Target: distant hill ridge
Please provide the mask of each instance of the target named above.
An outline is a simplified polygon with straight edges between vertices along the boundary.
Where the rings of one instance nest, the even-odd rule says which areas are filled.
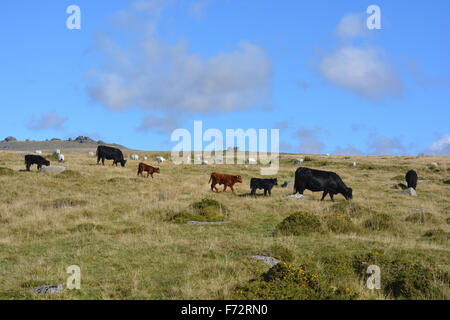
[[[79,136],[74,139],[70,138],[66,140],[56,138],[48,139],[44,141],[32,141],[28,139],[24,141],[19,141],[15,138],[11,136],[7,136],[4,140],[0,141],[0,150],[19,151],[32,151],[39,150],[62,149],[78,149],[83,148],[90,149],[95,148],[99,145],[107,145],[114,146],[119,148],[128,149],[124,146],[112,143],[105,143],[104,141],[100,140],[97,141],[89,137],[85,136]]]

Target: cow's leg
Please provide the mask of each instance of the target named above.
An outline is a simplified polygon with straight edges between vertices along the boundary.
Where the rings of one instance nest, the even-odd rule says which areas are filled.
[[[225,192],[225,191],[227,187],[227,185],[225,183],[223,191]],[[231,186],[231,188],[232,188],[232,187]]]
[[[102,160],[102,164],[104,167],[105,163],[105,158],[103,155]]]
[[[42,165],[40,164],[39,163],[37,167],[40,172]]]
[[[150,174],[153,180],[154,177],[153,176],[153,173]]]
[[[232,184],[230,187],[232,191],[233,194],[235,194],[234,189]]]
[[[271,189],[268,189],[269,196],[271,196]]]
[[[101,155],[97,155],[97,165],[99,165],[101,157],[99,156]]]
[[[329,194],[330,194],[331,201],[334,202],[334,197],[333,199],[334,195],[331,191]]]
[[[324,191],[322,196],[321,200],[322,202],[328,193],[327,191]]]
[[[267,189],[264,189],[264,196],[267,196]]]

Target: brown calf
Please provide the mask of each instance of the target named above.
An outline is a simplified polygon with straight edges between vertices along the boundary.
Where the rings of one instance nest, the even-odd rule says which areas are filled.
[[[143,172],[147,171],[147,178],[148,178],[150,174],[153,179],[153,173],[160,173],[160,169],[158,168],[153,167],[144,163],[139,163],[138,172],[137,174],[143,176]]]
[[[214,172],[213,174],[212,172],[209,182],[211,182],[212,180],[211,186],[211,190],[214,191],[214,189],[218,192],[219,192],[215,184],[224,185],[224,187],[223,191],[225,191],[227,187],[231,188],[233,195],[234,193],[234,189],[233,187],[235,183],[242,183],[242,179],[240,175],[234,175],[222,174]]]

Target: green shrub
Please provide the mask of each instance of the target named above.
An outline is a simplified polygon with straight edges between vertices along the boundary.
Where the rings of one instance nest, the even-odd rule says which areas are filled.
[[[228,213],[228,212],[227,208],[217,201],[212,199],[203,199],[200,201],[196,202],[192,204],[192,208],[193,208],[195,213],[200,215],[203,216],[208,216],[223,215]]]
[[[362,278],[367,278],[366,271],[369,265],[376,265],[380,267],[381,273],[381,284],[383,292],[387,297],[391,297],[399,299],[441,299],[445,297],[449,282],[449,274],[438,267],[427,262],[427,265],[416,262],[422,260],[408,254],[401,253],[392,258],[387,257],[381,249],[377,251],[355,256],[354,261],[355,272]]]
[[[390,215],[381,213],[376,213],[378,214],[373,214],[372,217],[371,217],[364,221],[364,227],[371,230],[378,231],[388,230],[392,230],[394,226],[393,219]]]
[[[322,226],[319,218],[315,215],[308,212],[298,212],[291,215],[284,219],[281,223],[277,225],[274,234],[277,235],[295,235],[295,236],[308,234],[312,232],[317,232],[321,231]]]
[[[358,297],[357,293],[353,292],[348,288],[340,288],[330,285],[329,281],[317,273],[308,270],[302,265],[298,266],[288,263],[280,262],[258,277],[241,286],[238,286],[235,291],[235,298],[240,299],[263,300],[311,300],[334,299],[354,299]]]
[[[336,213],[338,214],[333,214],[326,217],[326,223],[329,230],[334,233],[347,233],[354,232],[356,231],[356,227],[349,216],[345,214],[341,213]]]

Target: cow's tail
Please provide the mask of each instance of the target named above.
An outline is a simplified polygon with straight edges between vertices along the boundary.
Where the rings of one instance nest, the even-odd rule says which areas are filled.
[[[212,180],[212,176],[213,178],[212,173],[208,182],[209,184]]]

